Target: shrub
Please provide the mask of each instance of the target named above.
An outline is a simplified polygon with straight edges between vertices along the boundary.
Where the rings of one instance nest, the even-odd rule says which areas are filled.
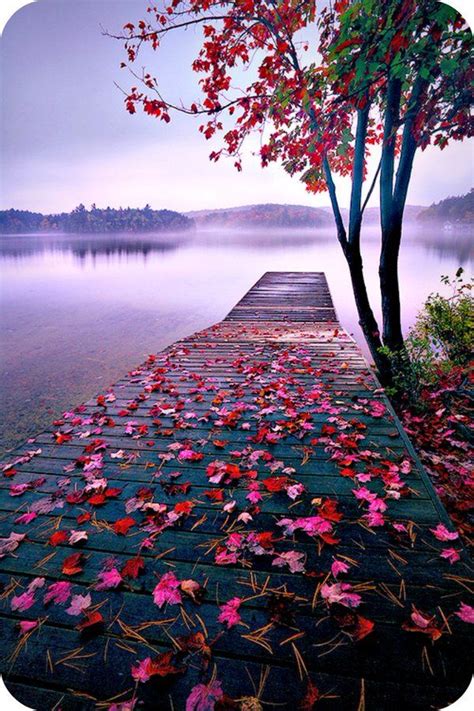
[[[446,276],[441,277],[442,283],[452,288],[451,296],[446,296],[436,293],[429,296],[406,339],[404,352],[395,354],[384,347],[383,351],[390,359],[393,371],[393,385],[387,389],[389,395],[406,401],[421,408],[426,407],[426,400],[421,398],[422,391],[426,388],[435,388],[437,384],[454,370],[458,371],[466,369],[472,357],[474,342],[474,297],[472,293],[473,283],[463,279],[464,270],[460,267],[452,280]]]
[[[441,281],[452,288],[452,295],[447,298],[437,293],[429,296],[424,308],[418,318],[415,329],[430,342],[431,347],[441,360],[445,360],[455,365],[466,366],[472,357],[474,342],[474,298],[472,294],[472,280],[466,283],[463,278],[463,269],[459,267],[454,279],[450,280],[448,276],[442,276]]]

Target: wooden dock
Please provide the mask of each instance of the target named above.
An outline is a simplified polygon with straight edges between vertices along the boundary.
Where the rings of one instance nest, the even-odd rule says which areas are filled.
[[[18,449],[3,466],[0,495],[2,672],[10,693],[27,706],[42,710],[137,709],[204,710],[313,709],[349,711],[425,710],[444,707],[459,697],[469,683],[471,638],[464,605],[471,604],[469,562],[447,516],[403,429],[356,345],[337,320],[324,273],[266,273],[222,322],[175,344],[148,360],[105,392],[56,420],[50,429]]]

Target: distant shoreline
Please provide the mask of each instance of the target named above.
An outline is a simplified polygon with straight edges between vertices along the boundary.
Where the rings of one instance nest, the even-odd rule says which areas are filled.
[[[255,236],[272,238],[287,236],[295,239],[299,236],[328,238],[333,236],[335,229],[335,225],[319,226],[238,226],[225,226],[214,225],[210,226],[194,226],[190,229],[180,230],[170,230],[118,231],[74,232],[60,230],[9,232],[0,230],[0,237],[10,237],[21,238],[25,237],[50,238],[84,238],[97,239],[110,237],[135,240],[139,241],[147,238],[154,239],[190,238],[199,237],[235,236],[250,237]],[[407,221],[405,225],[406,229],[405,239],[409,239],[414,237],[433,236],[431,230],[435,230],[437,234],[447,238],[453,232],[471,237],[474,232],[474,222],[464,223],[445,224],[437,221],[425,222]],[[380,237],[380,226],[374,222],[366,225],[363,235],[368,242]]]
[[[69,213],[46,214],[14,209],[0,211],[0,234],[91,234],[179,234],[199,232],[250,232],[276,230],[280,232],[301,231],[318,231],[334,228],[334,219],[330,208],[301,205],[268,203],[207,210],[197,210],[183,213],[165,209],[155,210],[148,205],[143,208],[98,208],[94,203],[88,210],[82,203]],[[440,227],[444,230],[471,231],[474,223],[474,189],[464,196],[450,197],[430,206],[406,205],[404,213],[404,224],[419,227]],[[363,222],[364,229],[380,225],[380,207],[369,207],[364,211]],[[342,217],[347,222],[348,210],[342,209]]]

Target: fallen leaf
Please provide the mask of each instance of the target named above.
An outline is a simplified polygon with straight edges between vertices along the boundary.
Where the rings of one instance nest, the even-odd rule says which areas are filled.
[[[113,525],[113,529],[117,535],[126,535],[131,527],[136,526],[136,521],[131,517],[126,517],[116,521]]]
[[[85,561],[85,557],[83,553],[79,552],[71,555],[64,559],[62,569],[63,574],[70,576],[77,574],[82,572]]]
[[[145,561],[141,556],[137,556],[128,560],[127,560],[121,571],[121,575],[128,578],[137,579],[138,577],[143,571],[145,567]]]

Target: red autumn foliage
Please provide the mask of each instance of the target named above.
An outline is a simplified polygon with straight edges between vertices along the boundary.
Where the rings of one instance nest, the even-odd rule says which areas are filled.
[[[126,535],[131,527],[136,526],[136,521],[131,517],[126,517],[116,521],[113,525],[113,529],[117,535]]]
[[[468,379],[473,377],[464,368],[454,367],[447,373],[440,373],[436,388],[425,386],[420,395],[420,402],[416,406],[401,402],[397,404],[398,413],[420,456],[422,462],[428,471],[438,494],[446,507],[452,519],[468,544],[472,541],[474,530],[471,520],[471,514],[474,509],[474,480],[472,468],[473,448],[468,429],[471,419],[471,399]]]
[[[58,530],[53,534],[49,537],[48,542],[50,545],[55,546],[64,543],[68,540],[68,534],[66,531]]]
[[[329,191],[338,238],[349,267],[361,325],[374,361],[387,382],[391,376],[389,362],[381,350],[382,345],[398,351],[403,344],[398,296],[398,258],[404,209],[416,151],[432,144],[440,148],[474,134],[474,121],[470,110],[472,73],[471,58],[472,36],[463,18],[453,9],[434,0],[395,0],[378,3],[375,12],[371,3],[316,3],[312,0],[271,3],[266,0],[223,2],[219,0],[174,0],[163,8],[149,7],[146,19],[126,24],[121,34],[112,35],[123,43],[134,86],[125,92],[125,110],[134,115],[139,107],[147,114],[167,124],[176,112],[202,117],[199,130],[206,140],[220,137],[220,143],[208,155],[214,163],[224,156],[231,157],[237,170],[242,170],[242,148],[247,137],[260,133],[259,154],[262,167],[279,161],[289,175],[298,175],[309,192]],[[161,51],[161,38],[189,27],[202,30],[202,44],[190,68],[197,74],[201,97],[186,104],[174,97],[165,97],[160,76],[134,69],[144,45]],[[384,248],[380,258],[383,329],[379,328],[367,294],[359,245],[363,211],[378,181],[381,193],[381,224]],[[348,224],[344,220],[334,182],[334,175],[351,178],[352,190]],[[363,197],[363,184],[368,178],[368,158],[373,146],[381,146],[382,160]],[[236,428],[241,419],[241,411],[234,409],[221,416],[224,427]],[[253,441],[274,444],[279,436],[262,427]],[[259,375],[255,366],[251,375]]]
[[[125,564],[121,570],[121,576],[133,579],[137,579],[138,577],[143,571],[145,567],[145,563],[144,559],[140,556],[135,556],[137,557],[127,560]]]
[[[68,576],[72,576],[82,572],[85,561],[85,557],[83,553],[80,552],[69,555],[63,562],[62,569],[63,574]]]
[[[103,621],[103,617],[101,613],[97,610],[95,611],[86,611],[84,619],[76,626],[76,629],[83,631],[85,630],[90,631],[97,626],[102,625]]]
[[[278,492],[285,490],[289,482],[288,477],[280,476],[278,477],[270,477],[266,479],[262,482],[264,486],[268,491],[273,493]]]

